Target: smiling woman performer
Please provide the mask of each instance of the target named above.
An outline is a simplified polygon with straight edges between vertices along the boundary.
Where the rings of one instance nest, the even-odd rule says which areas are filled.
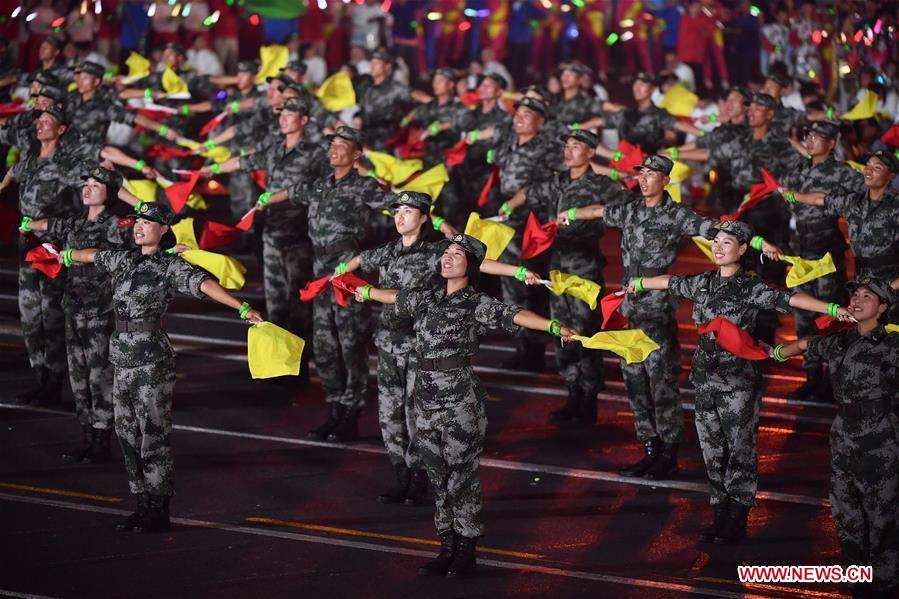
[[[568,341],[576,332],[554,320],[549,320],[530,311],[514,308],[474,289],[479,277],[479,268],[486,254],[486,245],[473,237],[461,234],[440,242],[443,252],[440,262],[440,273],[446,284],[437,289],[416,289],[390,290],[364,286],[356,291],[356,301],[371,300],[394,306],[395,314],[414,319],[418,368],[415,392],[417,407],[417,447],[436,495],[435,525],[441,541],[439,556],[418,570],[423,575],[467,576],[474,571],[476,540],[482,533],[479,463],[487,423],[484,411],[485,392],[470,363],[485,329],[502,329],[513,334],[521,327],[539,331],[547,331]]]
[[[715,516],[713,525],[701,533],[699,540],[719,544],[737,543],[745,537],[748,513],[755,500],[757,485],[757,449],[756,442],[761,390],[760,368],[758,362],[740,357],[720,346],[713,332],[701,334],[693,359],[690,378],[695,387],[695,422],[709,481]],[[761,248],[762,238],[753,236],[748,225],[740,221],[718,221],[709,232],[715,262],[720,268],[695,275],[639,277],[630,281],[627,292],[637,293],[649,290],[669,290],[673,296],[694,301],[693,318],[697,325],[722,317],[740,329],[752,328],[759,310],[772,309],[787,312],[794,308],[827,314],[843,320],[852,320],[849,311],[834,304],[829,304],[806,294],[772,288],[741,268],[741,261],[749,247]]]
[[[892,596],[899,584],[899,524],[895,507],[899,504],[899,418],[894,411],[899,385],[899,335],[887,333],[884,326],[889,306],[895,302],[895,293],[885,281],[875,278],[864,278],[846,285],[851,295],[849,311],[858,323],[855,327],[829,335],[806,338],[776,348],[775,357],[780,361],[804,353],[827,363],[839,411],[831,428],[831,479],[830,502],[840,544],[843,564],[872,565],[874,570],[873,589],[885,596]],[[853,589],[853,596],[861,596],[862,589]]]
[[[116,430],[125,460],[131,494],[137,495],[137,510],[116,526],[126,530],[157,532],[170,529],[169,503],[173,490],[173,462],[169,439],[171,428],[171,405],[175,374],[174,353],[169,339],[161,328],[161,320],[173,290],[198,298],[209,297],[224,305],[238,310],[241,318],[257,323],[262,321],[261,314],[226,291],[204,271],[197,269],[162,248],[163,238],[169,231],[174,215],[168,206],[158,203],[140,204],[132,235],[137,249],[127,250],[66,249],[59,258],[67,268],[82,263],[93,263],[102,272],[111,277],[115,330],[110,340],[110,360],[114,366],[113,397]]]

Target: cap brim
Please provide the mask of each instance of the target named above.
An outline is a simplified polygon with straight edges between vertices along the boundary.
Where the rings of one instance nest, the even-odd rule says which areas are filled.
[[[891,298],[885,297],[872,288],[868,285],[860,282],[851,281],[846,283],[845,287],[850,294],[856,293],[854,292],[863,287],[867,289],[881,300],[881,303],[891,304]]]

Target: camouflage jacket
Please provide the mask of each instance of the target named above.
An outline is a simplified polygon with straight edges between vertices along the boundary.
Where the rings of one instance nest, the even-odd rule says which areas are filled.
[[[327,160],[325,151],[321,144],[312,143],[303,136],[298,143],[291,148],[286,148],[284,136],[279,133],[253,153],[240,158],[240,168],[248,172],[259,170],[266,170],[266,189],[273,192],[289,188],[300,183],[313,181],[326,172]],[[265,225],[265,234],[287,244],[308,242],[308,232],[307,211],[304,206],[282,202],[269,207]]]
[[[449,123],[453,126],[449,129],[440,132],[435,136],[428,136],[425,141],[424,148],[424,168],[430,168],[445,161],[442,151],[451,147],[458,142],[469,110],[460,101],[457,97],[453,96],[445,103],[440,106],[435,99],[425,104],[418,105],[411,113],[411,122],[426,129],[432,122]]]
[[[340,179],[335,179],[333,172],[312,182],[302,182],[290,187],[289,201],[294,206],[305,206],[308,210],[309,232],[314,252],[314,272],[316,277],[322,277],[333,272],[338,263],[348,260],[357,253],[372,209],[379,210],[389,207],[390,198],[378,185],[374,178],[362,176],[354,169]]]
[[[725,123],[716,128],[706,135],[696,139],[696,146],[708,149],[709,167],[715,170],[722,185],[731,186],[734,181],[734,175],[732,171],[732,165],[744,150],[744,146],[742,140],[750,129],[744,124],[733,124]]]
[[[373,84],[365,89],[358,102],[359,110],[358,115],[362,122],[362,128],[366,135],[366,141],[372,148],[381,151],[385,149],[385,143],[398,132],[399,124],[411,101],[411,95],[409,87],[387,78],[379,84]]]
[[[129,226],[120,226],[118,218],[104,210],[94,221],[88,220],[86,208],[79,216],[60,218],[49,218],[46,236],[62,248],[82,249],[86,248],[109,249],[119,248],[127,242],[131,232]],[[100,270],[89,265],[76,264],[68,270],[66,278],[66,289],[62,304],[68,310],[81,315],[104,315],[112,312],[112,295],[110,281]]]
[[[484,113],[481,104],[463,114],[461,129],[465,132],[484,129],[490,127],[495,127],[498,131],[493,135],[500,136],[499,130],[511,122],[511,114],[501,107],[500,101],[489,111]],[[465,160],[466,164],[473,165],[479,167],[485,163],[488,150],[492,147],[493,143],[491,139],[480,139],[469,145]]]
[[[38,144],[35,129],[35,122],[41,113],[35,109],[11,116],[0,129],[0,144],[18,147],[23,153],[29,151],[37,151],[32,148]]]
[[[772,288],[765,284],[757,277],[742,270],[730,277],[721,277],[717,269],[694,275],[672,276],[669,281],[669,290],[672,296],[694,301],[692,317],[697,324],[706,323],[718,317],[726,318],[739,328],[752,332],[759,311],[775,309],[781,312],[790,312],[789,302],[793,292],[788,290]],[[691,378],[696,386],[707,385],[722,389],[750,389],[756,387],[760,380],[760,371],[758,362],[741,358],[720,347],[714,340],[713,333],[702,334],[693,359]]]
[[[270,144],[273,137],[280,134],[279,116],[266,106],[262,107],[257,107],[244,118],[235,124],[235,135],[231,143],[238,149],[243,149],[257,147],[263,147]]]
[[[580,92],[568,100],[561,96],[559,101],[554,104],[548,114],[548,118],[554,120],[559,121],[567,126],[570,126],[576,123],[580,124],[592,118],[603,114],[602,108],[602,104],[598,99],[591,97],[584,93]]]
[[[107,131],[110,123],[114,121],[133,126],[137,113],[127,111],[117,96],[101,87],[93,97],[86,101],[82,97],[77,91],[70,93],[67,97],[65,104],[65,113],[72,127],[88,142],[98,144],[105,143]]]
[[[878,258],[887,261],[872,273],[885,278],[893,278],[899,274],[899,194],[893,189],[887,189],[878,201],[871,200],[867,188],[856,191],[844,190],[842,194],[831,194],[830,190],[826,190],[825,209],[831,215],[845,217],[847,224],[850,247],[857,258]],[[857,266],[856,270],[870,270]]]
[[[618,112],[605,112],[603,116],[604,128],[617,129],[620,139],[641,147],[644,152],[651,154],[657,153],[665,144],[665,130],[672,129],[677,119],[667,111],[653,105],[641,112],[635,107],[630,107]]]
[[[739,145],[734,148],[734,154],[730,156],[729,168],[734,178],[734,186],[744,192],[748,192],[753,184],[762,182],[761,168],[763,167],[779,180],[794,171],[802,167],[802,157],[793,147],[788,138],[779,135],[770,129],[762,139],[754,139],[751,130],[747,127],[740,138],[735,142]]]
[[[489,329],[501,329],[513,334],[520,328],[512,321],[518,310],[470,287],[466,287],[450,295],[446,294],[446,289],[404,289],[399,292],[395,306],[397,314],[413,318],[416,337],[416,350],[421,358],[471,357],[478,349],[481,336]],[[486,396],[477,377],[470,366],[447,370],[419,370],[416,385],[416,404],[421,409],[428,410],[484,400]]]
[[[817,336],[809,339],[806,356],[814,357],[827,362],[836,400],[841,403],[865,402],[883,398],[891,399],[895,410],[899,396],[899,334],[888,334],[882,325],[878,327],[864,336],[860,336],[855,327],[824,336]]]
[[[666,191],[662,200],[656,207],[647,207],[643,197],[632,195],[630,200],[604,207],[604,225],[621,228],[621,248],[624,271],[623,286],[632,278],[647,274],[659,274],[667,271],[676,259],[681,237],[700,235],[705,237],[715,221],[701,217],[688,207],[673,201]],[[666,291],[649,291],[638,295],[628,294],[621,310],[625,316],[630,317],[638,314],[650,318],[656,313],[673,306],[670,296]]]
[[[193,102],[214,96],[214,90],[207,77],[199,75],[194,71],[183,67],[177,74],[187,85]],[[188,130],[191,117],[181,114],[180,109],[186,100],[179,100],[162,98],[154,101],[160,105],[169,106],[179,111],[164,119],[164,124],[182,133]],[[149,89],[164,91],[162,83],[163,71],[151,73],[151,74],[131,84],[131,86],[140,89]],[[147,132],[157,139],[163,139],[153,132]]]
[[[778,136],[787,138],[791,136],[793,129],[807,125],[806,112],[782,105],[781,104],[775,112],[770,124],[770,129]]]
[[[493,163],[500,168],[500,192],[503,198],[510,198],[521,189],[551,177],[554,171],[560,171],[565,169],[563,158],[564,156],[562,142],[543,128],[531,139],[523,144],[519,144],[517,135],[510,126],[501,133],[494,146]],[[546,215],[541,216],[545,221]]]
[[[114,316],[117,320],[124,321],[159,322],[165,312],[172,293],[176,291],[197,298],[205,298],[199,287],[209,276],[204,270],[194,268],[179,257],[160,250],[143,256],[139,249],[129,250],[103,250],[96,253],[95,262],[97,268],[111,277]],[[175,353],[167,336],[161,328],[147,332],[114,332],[110,340],[110,362],[116,366],[130,368],[172,359]]]
[[[819,258],[829,251],[844,252],[846,244],[842,234],[839,229],[837,216],[820,207],[797,203],[790,205],[795,222],[795,248],[799,255],[808,258]],[[857,192],[864,189],[862,175],[845,163],[837,160],[831,155],[816,166],[810,160],[806,160],[801,169],[790,172],[779,181],[786,188],[801,192],[823,190],[839,195],[848,192]]]
[[[439,263],[441,255],[440,246],[420,239],[408,247],[404,247],[401,238],[374,249],[364,251],[359,254],[361,270],[365,272],[379,272],[379,287],[389,289],[434,289],[440,284]],[[379,325],[374,337],[375,344],[379,349],[394,354],[406,354],[414,349],[413,320],[408,316],[399,317],[394,305],[385,305],[381,311]]]

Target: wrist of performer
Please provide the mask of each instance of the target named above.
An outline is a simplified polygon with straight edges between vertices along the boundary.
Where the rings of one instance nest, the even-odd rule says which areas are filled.
[[[32,230],[29,223],[33,220],[30,216],[23,216],[20,224],[19,229],[24,232],[31,232]]]
[[[243,302],[239,308],[238,307],[238,311],[239,317],[243,320],[247,320],[247,314],[253,309],[248,302]]]
[[[221,168],[219,163],[213,163],[210,167],[211,172],[216,175],[221,175],[222,173]]]
[[[614,168],[612,168],[609,174],[609,178],[613,181],[618,181],[619,177],[619,173],[618,169]]]
[[[635,281],[635,289],[636,291],[641,293],[647,291],[647,289],[644,285],[644,276],[639,276]]]
[[[439,132],[439,122],[437,121],[433,121],[429,126],[428,130],[430,135],[432,136],[436,136]]]
[[[781,352],[784,346],[785,345],[781,343],[776,346],[773,351],[773,357],[779,362],[785,362],[789,360],[789,357],[784,357]]]
[[[796,204],[797,202],[794,191],[790,189],[786,189],[784,195],[786,199],[786,200],[792,204]]]
[[[757,235],[752,238],[750,245],[755,250],[761,251],[763,247],[765,241],[763,237]]]
[[[829,303],[827,309],[827,314],[832,318],[838,318],[838,312],[841,307],[838,303]]]
[[[62,257],[63,255],[63,263],[66,268],[70,267],[77,262],[72,258],[73,248],[68,248],[63,251]]]
[[[359,289],[361,298],[365,301],[371,301],[370,293],[374,286],[368,283]]]
[[[566,215],[568,220],[572,222],[576,221],[577,217],[576,213],[577,209],[576,207],[573,207],[569,208]]]
[[[562,325],[558,320],[554,319],[550,319],[547,324],[546,329],[547,333],[556,336],[561,336],[560,332]]]
[[[233,100],[230,105],[231,107],[232,112],[236,114],[239,112],[239,103],[237,100]]]
[[[434,230],[439,232],[442,225],[446,219],[436,215],[432,217],[432,225]]]
[[[147,165],[145,160],[141,159],[136,162],[134,169],[139,172],[142,172],[143,170]]]
[[[211,151],[211,150],[215,149],[216,145],[215,141],[212,139],[210,139],[205,142],[204,141],[204,146],[207,150]]]
[[[340,262],[338,265],[336,270],[338,275],[341,275],[346,274],[347,270],[347,263],[345,262]]]
[[[514,278],[521,282],[525,282],[527,275],[527,268],[524,266],[519,266],[516,270]]]
[[[500,207],[500,211],[505,214],[509,216],[511,216],[514,210],[514,209],[510,207],[508,202],[507,201],[502,203]]]
[[[169,131],[169,127],[166,125],[161,125],[158,133],[159,133],[160,136],[166,136]]]
[[[266,191],[259,195],[257,201],[257,205],[261,207],[265,207],[269,206],[271,202],[270,199],[272,192]]]
[[[190,116],[191,112],[189,104],[184,104],[183,106],[182,104],[181,112],[183,116]]]

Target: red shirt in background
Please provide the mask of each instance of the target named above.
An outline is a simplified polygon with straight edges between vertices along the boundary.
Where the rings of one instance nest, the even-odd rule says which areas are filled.
[[[703,13],[695,17],[686,14],[681,17],[679,27],[677,52],[681,61],[687,63],[704,63],[715,27],[714,20]]]

